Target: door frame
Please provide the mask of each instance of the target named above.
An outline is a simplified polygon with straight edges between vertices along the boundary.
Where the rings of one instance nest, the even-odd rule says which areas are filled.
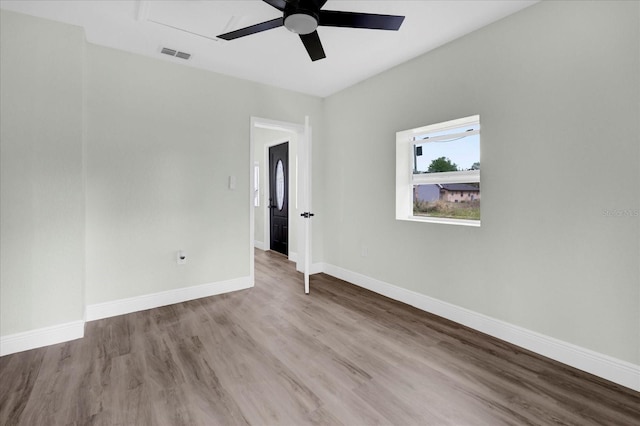
[[[296,186],[297,196],[296,198],[299,210],[311,207],[311,174],[309,168],[300,166],[303,164],[311,164],[311,152],[312,132],[311,126],[305,125],[308,121],[308,116],[304,123],[300,124],[252,116],[250,117],[249,181],[252,187],[249,191],[249,241],[250,279],[251,285],[255,285],[255,256],[254,252],[255,242],[255,217],[254,194],[253,190],[255,157],[254,156],[256,129],[266,129],[284,131],[295,133],[297,137],[297,157],[304,161],[298,161],[297,179]],[[294,221],[289,224],[295,223],[297,235],[297,246],[296,269],[301,272],[305,272],[305,263],[311,264],[304,254],[303,247],[308,247],[303,225],[303,219],[297,215],[292,217],[290,204],[290,217]],[[308,257],[311,258],[311,252],[310,247]],[[261,171],[261,179],[265,174]]]

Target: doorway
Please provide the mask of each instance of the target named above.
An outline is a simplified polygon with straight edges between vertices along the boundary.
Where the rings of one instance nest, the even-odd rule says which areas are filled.
[[[271,196],[271,188],[277,189],[277,182],[273,185],[269,185],[269,149],[264,148],[288,143],[288,169],[283,161],[282,166],[289,190],[283,192],[283,200],[287,197],[288,220],[287,225],[287,251],[289,260],[296,263],[296,270],[304,273],[304,292],[309,293],[309,277],[311,253],[311,238],[310,215],[304,213],[310,211],[311,201],[311,128],[306,117],[304,125],[255,117],[251,117],[250,138],[250,181],[264,190],[250,191],[250,228],[249,237],[250,275],[251,283],[255,282],[255,266],[254,249],[271,250],[271,229],[270,222],[271,210],[276,210],[278,206],[277,191]],[[264,136],[265,132],[277,133],[281,135],[266,141]],[[274,209],[266,208],[274,204]]]
[[[289,255],[289,219],[288,221],[289,210],[289,142],[269,147],[269,201],[268,207],[269,211],[270,241],[270,249],[278,252],[287,256]]]

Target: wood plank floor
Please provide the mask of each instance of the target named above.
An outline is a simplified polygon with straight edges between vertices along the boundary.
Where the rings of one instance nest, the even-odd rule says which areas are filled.
[[[636,425],[640,424],[640,393],[634,392],[466,328],[322,274],[312,277],[312,295],[303,295],[301,278],[291,263],[275,253],[256,251],[256,288],[88,323],[84,339],[0,357],[0,425],[237,425],[302,425],[306,424],[383,425]]]

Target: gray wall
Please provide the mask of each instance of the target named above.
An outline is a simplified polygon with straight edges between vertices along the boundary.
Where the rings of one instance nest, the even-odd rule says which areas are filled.
[[[301,123],[307,114],[320,121],[322,116],[322,103],[320,99],[102,47],[87,45],[87,304],[93,304],[167,290],[249,276],[249,197],[254,183],[249,181],[250,116]],[[178,266],[174,258],[178,249],[184,249],[188,256],[187,265]],[[228,179],[231,174],[237,178],[237,190],[228,190]]]
[[[80,28],[4,11],[0,14],[0,171],[0,336],[84,319],[84,223],[83,150],[83,85],[84,37]]]
[[[306,114],[320,130],[323,112],[321,99],[85,43],[82,29],[2,10],[1,66],[2,176],[1,196],[2,250],[0,254],[1,336],[84,319],[84,306],[195,285],[249,276],[249,142],[251,116],[303,124]],[[176,250],[186,249],[189,261],[183,266],[176,265]],[[228,190],[228,176],[237,177],[237,190]],[[320,142],[321,131],[314,132],[315,142]]]
[[[640,68],[639,2],[543,2],[326,99],[326,138],[324,187],[327,210],[324,241],[326,262],[636,364],[640,363],[640,334],[639,217],[606,217],[605,210],[640,208],[639,134]],[[395,221],[395,132],[467,116],[480,113],[482,169],[482,228]],[[361,245],[368,246],[368,257],[361,257]]]

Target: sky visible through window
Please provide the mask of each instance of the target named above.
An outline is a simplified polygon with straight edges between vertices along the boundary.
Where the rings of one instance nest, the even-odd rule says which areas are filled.
[[[445,157],[458,166],[458,170],[470,170],[473,164],[480,161],[480,136],[476,134],[447,141],[416,141],[415,147],[422,147],[422,155],[416,157],[416,169],[420,174],[427,171],[432,161],[441,157]],[[452,130],[430,134],[430,137],[443,135],[460,131],[460,129]]]

